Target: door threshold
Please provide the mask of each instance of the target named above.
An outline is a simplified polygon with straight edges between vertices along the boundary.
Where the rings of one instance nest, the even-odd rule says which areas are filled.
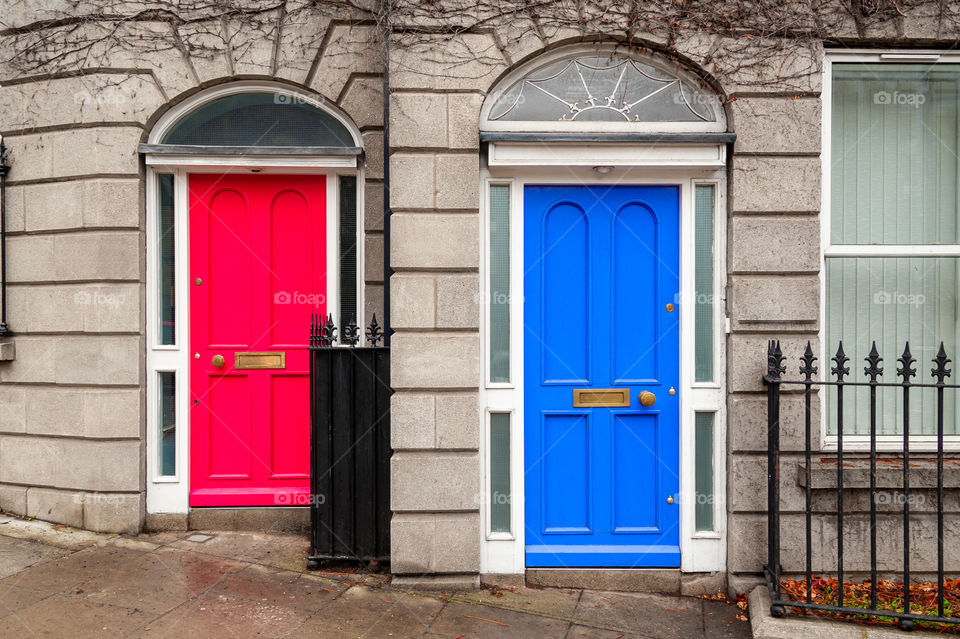
[[[310,529],[310,507],[278,507],[191,507],[188,516],[188,529],[195,530],[240,531],[274,533],[308,534]]]
[[[580,589],[669,594],[678,594],[689,596],[712,594],[726,591],[727,582],[725,573],[687,573],[677,569],[647,568],[528,568],[525,573],[527,585]]]

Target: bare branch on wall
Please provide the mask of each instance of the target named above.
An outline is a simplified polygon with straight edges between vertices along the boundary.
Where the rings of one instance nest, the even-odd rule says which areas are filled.
[[[960,5],[924,0],[765,0],[750,2],[727,0],[337,0],[59,0],[41,3],[24,0],[6,0],[0,24],[0,81],[30,76],[82,73],[106,67],[149,65],[166,54],[182,54],[202,82],[204,61],[226,56],[234,75],[269,75],[276,69],[257,67],[258,47],[267,47],[286,56],[312,59],[332,24],[369,25],[381,41],[389,36],[397,58],[398,71],[456,77],[465,74],[493,74],[546,47],[575,40],[613,40],[628,48],[652,49],[693,62],[719,82],[802,91],[810,85],[804,80],[817,72],[823,43],[890,41],[935,23],[939,39],[952,39],[960,36]],[[297,40],[283,39],[295,31]]]

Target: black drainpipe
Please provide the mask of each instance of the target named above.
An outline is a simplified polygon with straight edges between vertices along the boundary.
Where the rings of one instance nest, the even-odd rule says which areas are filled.
[[[390,315],[390,278],[393,272],[390,263],[390,223],[391,219],[390,200],[390,161],[389,122],[390,112],[389,101],[390,97],[389,88],[389,54],[390,36],[389,7],[384,14],[384,26],[383,93],[383,266],[384,270],[383,293],[383,318],[384,346],[390,347],[392,333]]]
[[[6,234],[6,178],[9,168],[6,162],[7,158],[7,149],[1,135],[0,137],[0,256],[0,304],[0,337],[12,334],[7,323],[7,303],[6,299],[7,277],[6,267],[7,259]]]

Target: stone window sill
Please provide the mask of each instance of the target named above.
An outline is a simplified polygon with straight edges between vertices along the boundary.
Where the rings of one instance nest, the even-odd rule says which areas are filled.
[[[912,490],[937,489],[937,474],[936,457],[918,455],[910,459],[910,485]],[[885,455],[878,457],[876,487],[880,489],[901,489],[903,485],[903,464],[901,458]],[[844,457],[843,489],[868,489],[870,480],[869,469],[869,457]],[[811,489],[816,490],[837,490],[837,465],[836,458],[823,457],[811,461]],[[960,488],[960,456],[953,453],[949,457],[944,459],[943,483],[945,488]],[[796,466],[798,486],[806,487],[805,463],[801,462]]]

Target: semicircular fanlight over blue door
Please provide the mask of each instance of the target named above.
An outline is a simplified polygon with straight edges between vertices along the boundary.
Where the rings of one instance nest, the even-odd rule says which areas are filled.
[[[539,121],[638,122],[714,122],[718,120],[719,100],[714,92],[674,73],[644,61],[608,54],[594,54],[558,61],[531,72],[504,91],[493,105],[488,116],[490,121]]]
[[[216,98],[187,114],[174,124],[161,140],[161,144],[253,147],[262,146],[302,146],[351,148],[357,146],[353,136],[344,124],[331,114],[302,99],[281,92],[246,92]]]

